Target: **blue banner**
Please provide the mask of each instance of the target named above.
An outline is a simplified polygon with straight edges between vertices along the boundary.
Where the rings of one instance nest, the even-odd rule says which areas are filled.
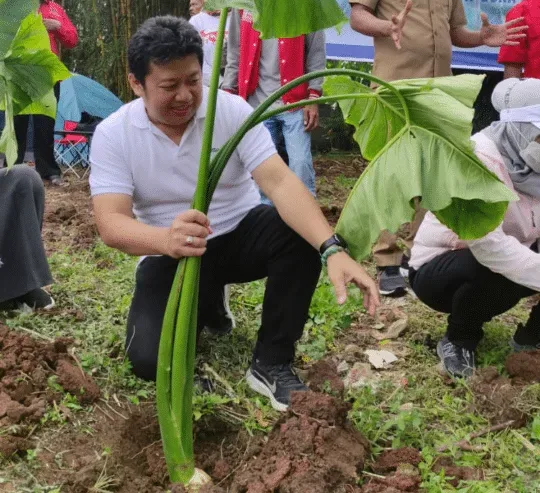
[[[372,62],[374,54],[373,38],[362,35],[352,30],[351,25],[344,25],[340,33],[335,29],[329,29],[326,34],[327,56],[331,59]],[[492,24],[504,24],[507,12],[521,0],[463,0],[465,10],[468,22],[468,28],[472,30],[479,30],[481,24],[480,13],[485,12]],[[482,70],[503,70],[502,66],[497,63],[498,48],[482,47],[467,49],[453,47],[452,66],[456,68],[464,68]],[[337,0],[346,15],[350,16],[350,6],[348,0]]]

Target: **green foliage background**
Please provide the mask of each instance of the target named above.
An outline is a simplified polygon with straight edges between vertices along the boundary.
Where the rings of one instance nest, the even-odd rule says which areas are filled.
[[[87,76],[101,83],[125,101],[129,101],[133,97],[127,82],[127,65],[126,52],[128,40],[142,22],[150,16],[168,14],[189,17],[189,0],[55,0],[61,3],[78,30],[80,40],[78,46],[71,50],[63,50],[62,60],[70,70]]]

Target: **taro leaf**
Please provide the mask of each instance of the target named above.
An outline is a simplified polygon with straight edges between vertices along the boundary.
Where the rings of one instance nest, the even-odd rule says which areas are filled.
[[[71,74],[50,49],[49,37],[40,16],[34,13],[24,18],[7,52],[7,56],[0,63],[0,96],[0,109],[6,110],[6,125],[0,139],[0,152],[6,153],[8,166],[12,165],[16,158],[16,141],[12,118],[20,114],[43,114],[54,118],[56,113],[56,102],[51,89],[57,81],[68,78]]]
[[[16,35],[21,22],[31,13],[37,11],[38,7],[38,0],[0,0],[0,61],[4,58],[11,45],[12,42]]]
[[[348,21],[346,17],[335,0],[296,0],[292,1],[282,0],[206,0],[204,9],[213,10],[218,10],[229,7],[248,10],[254,14],[254,28],[260,32],[262,39],[279,38],[290,38],[305,34],[340,25]]]
[[[480,238],[497,227],[503,219],[509,201],[517,198],[500,180],[484,166],[474,153],[470,138],[473,103],[480,88],[482,77],[465,75],[458,77],[395,82],[393,86],[402,94],[409,112],[409,123],[395,115],[405,113],[396,95],[388,89],[380,87],[375,91],[373,104],[370,99],[357,99],[353,105],[340,103],[348,122],[356,126],[356,139],[364,156],[368,156],[373,160],[359,179],[349,197],[336,228],[348,241],[353,256],[358,259],[365,258],[382,230],[397,231],[401,224],[411,221],[414,214],[414,197],[421,197],[421,206],[434,212],[439,219],[465,240]],[[324,85],[325,94],[331,95],[342,89],[345,82],[339,78],[328,78]],[[338,79],[339,88],[334,90],[334,79]],[[382,110],[383,106],[397,111]],[[378,116],[370,118],[370,111]]]

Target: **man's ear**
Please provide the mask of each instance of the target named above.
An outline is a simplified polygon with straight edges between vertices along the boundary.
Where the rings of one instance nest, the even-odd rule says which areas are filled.
[[[144,88],[142,84],[138,81],[133,73],[129,73],[128,76],[128,81],[132,89],[136,96],[141,97],[145,96],[144,95]]]

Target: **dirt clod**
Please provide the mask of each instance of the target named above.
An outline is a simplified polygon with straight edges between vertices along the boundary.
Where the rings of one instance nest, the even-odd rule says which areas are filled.
[[[355,485],[358,476],[358,472],[362,470],[368,449],[368,442],[360,433],[351,426],[346,417],[349,406],[329,395],[310,392],[293,393],[290,411],[277,422],[269,436],[268,441],[258,456],[249,460],[242,471],[238,473],[232,483],[230,491],[234,493],[269,493],[276,491],[291,493],[306,491],[313,493],[325,493],[331,491],[338,491],[345,485]]]
[[[311,390],[318,392],[329,392],[334,395],[339,396],[343,396],[344,387],[343,380],[338,376],[337,366],[330,360],[323,359],[313,364],[308,373],[307,382]]]
[[[505,364],[506,369],[511,376],[527,382],[540,382],[540,350],[535,351],[529,351],[514,353],[507,357]]]
[[[421,457],[419,452],[417,449],[410,447],[404,447],[397,449],[384,451],[377,459],[375,463],[371,465],[371,469],[377,474],[381,474],[396,470],[401,464],[408,464],[416,466],[421,462]]]

